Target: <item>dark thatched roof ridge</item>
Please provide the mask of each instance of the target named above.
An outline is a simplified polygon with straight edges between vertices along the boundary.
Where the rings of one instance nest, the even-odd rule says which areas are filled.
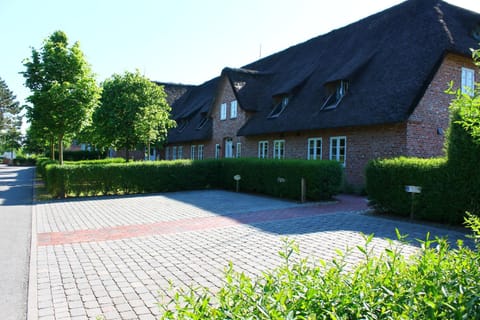
[[[348,25],[261,59],[238,69],[224,68],[221,77],[227,77],[234,90],[241,108],[252,113],[249,120],[239,131],[238,135],[252,135],[353,126],[365,126],[406,121],[420,100],[447,52],[470,56],[470,48],[478,48],[478,42],[470,35],[473,28],[480,23],[480,14],[460,8],[439,0],[408,0],[398,5]],[[191,89],[173,104],[175,118],[188,118],[190,122],[201,121],[201,117],[194,117],[200,111],[207,113],[212,104],[220,78],[216,78]],[[329,94],[327,85],[341,80],[348,81],[348,91],[335,109],[321,110]],[[189,131],[185,128],[183,132],[169,131],[169,142],[193,141],[201,130]],[[289,104],[277,118],[268,118],[278,96],[289,96]],[[211,135],[211,122],[202,129]]]
[[[197,86],[187,86],[185,92],[178,98],[169,105],[172,107],[172,117],[177,123],[177,127],[168,131],[168,143],[178,143],[192,141],[207,140],[211,138],[212,134],[212,123],[211,119],[206,119],[214,98],[220,77],[218,77]],[[168,95],[172,88],[164,87]]]

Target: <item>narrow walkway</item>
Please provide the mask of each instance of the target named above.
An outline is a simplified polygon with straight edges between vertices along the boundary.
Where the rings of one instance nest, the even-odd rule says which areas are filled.
[[[33,168],[17,167],[8,167],[4,165],[0,165],[0,309],[2,313],[1,319],[15,320],[26,319],[27,315],[27,296],[29,272],[30,252],[32,200]]]

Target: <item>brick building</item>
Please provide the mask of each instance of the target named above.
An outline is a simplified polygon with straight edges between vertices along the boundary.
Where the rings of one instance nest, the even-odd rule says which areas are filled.
[[[197,86],[164,84],[178,127],[169,131],[167,144],[161,154],[162,159],[244,157],[316,159],[333,159],[344,163],[347,182],[359,186],[364,184],[364,167],[370,159],[401,156],[432,157],[443,155],[444,135],[447,129],[449,116],[448,107],[452,97],[444,92],[450,81],[463,90],[472,87],[478,72],[472,62],[470,48],[477,48],[480,41],[480,14],[463,9],[438,0],[408,0],[403,3],[342,28],[312,39],[237,69],[225,68],[219,76]]]

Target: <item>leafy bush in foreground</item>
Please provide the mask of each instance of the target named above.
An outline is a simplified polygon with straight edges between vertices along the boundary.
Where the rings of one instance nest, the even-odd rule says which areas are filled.
[[[177,292],[169,304],[161,306],[163,312],[162,319],[480,319],[480,257],[479,253],[480,221],[479,217],[469,216],[467,223],[474,232],[476,249],[471,249],[458,242],[458,249],[451,249],[445,239],[427,240],[421,242],[421,248],[416,256],[405,258],[398,246],[393,245],[380,256],[374,256],[368,246],[374,235],[366,236],[366,246],[357,248],[364,256],[364,261],[350,271],[346,270],[345,258],[349,253],[341,254],[331,265],[324,262],[314,266],[306,259],[297,262],[291,262],[291,255],[299,250],[292,242],[286,242],[285,250],[279,254],[284,260],[283,265],[265,274],[260,279],[253,279],[242,273],[236,273],[231,266],[227,269],[225,283],[216,296],[210,293],[207,289],[197,290],[191,289]],[[400,241],[404,239],[397,231]]]

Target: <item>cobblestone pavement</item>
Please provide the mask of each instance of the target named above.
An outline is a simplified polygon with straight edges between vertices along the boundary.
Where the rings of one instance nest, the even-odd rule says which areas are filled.
[[[253,276],[276,266],[281,262],[277,252],[282,249],[282,238],[288,237],[299,244],[302,256],[317,259],[330,260],[336,256],[335,249],[353,248],[364,243],[362,234],[376,233],[372,245],[377,253],[390,246],[389,239],[395,239],[395,228],[409,235],[409,239],[424,239],[427,232],[440,236],[448,236],[451,241],[465,238],[461,232],[397,220],[385,219],[364,214],[367,208],[365,199],[341,195],[338,202],[306,205],[264,197],[221,191],[193,191],[166,194],[59,201],[36,204],[35,211],[37,226],[37,303],[39,319],[93,319],[100,314],[106,319],[155,319],[161,313],[157,303],[168,300],[172,293],[170,282],[174,287],[205,286],[214,290],[221,285],[224,271],[230,260],[236,270]],[[402,246],[404,254],[413,254],[416,249],[416,243]],[[352,265],[361,259],[360,253],[353,252],[348,261]]]

